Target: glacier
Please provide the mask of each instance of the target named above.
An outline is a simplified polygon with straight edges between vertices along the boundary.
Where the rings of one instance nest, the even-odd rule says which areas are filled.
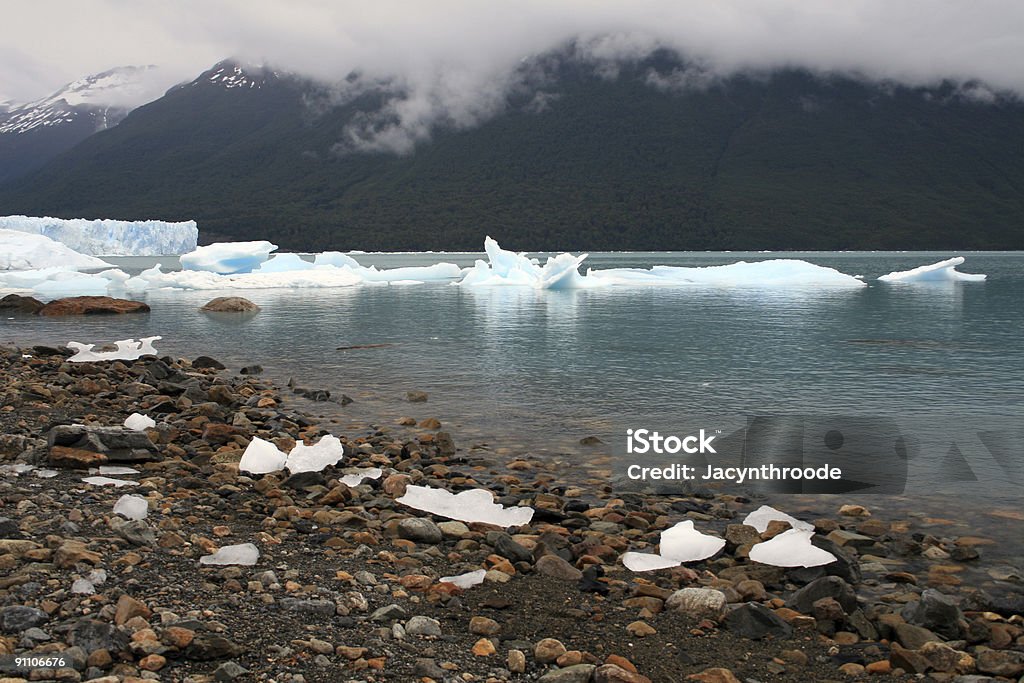
[[[906,271],[894,271],[879,277],[878,280],[884,282],[909,282],[913,283],[926,282],[980,282],[986,280],[986,275],[965,273],[956,270],[956,266],[965,263],[965,258],[958,256],[932,264],[920,266]]]
[[[130,221],[103,219],[66,219],[13,215],[0,217],[0,229],[4,229],[45,236],[82,254],[96,256],[151,256],[186,253],[196,249],[198,230],[196,221],[168,222],[154,220]]]

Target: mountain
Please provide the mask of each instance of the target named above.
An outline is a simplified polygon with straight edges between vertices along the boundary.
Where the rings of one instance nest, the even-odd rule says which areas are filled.
[[[290,250],[358,249],[477,249],[488,232],[516,249],[1024,249],[1024,105],[1016,98],[992,93],[979,83],[915,88],[793,69],[717,78],[666,52],[608,70],[566,51],[530,59],[519,82],[493,116],[471,127],[441,126],[406,155],[367,150],[358,141],[393,124],[385,104],[403,93],[399,86],[350,76],[340,91],[290,74],[225,62],[130,113],[117,127],[96,133],[29,176],[0,185],[0,207],[11,214],[198,221],[201,241],[267,238]]]
[[[49,96],[27,104],[0,103],[0,183],[11,180],[38,168],[59,154],[70,149],[96,132],[115,126],[135,107],[159,97],[168,85],[158,68],[150,66],[128,66],[110,70],[74,81]]]

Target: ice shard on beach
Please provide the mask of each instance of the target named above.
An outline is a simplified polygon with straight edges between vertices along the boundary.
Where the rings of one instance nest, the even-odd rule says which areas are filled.
[[[350,487],[357,486],[367,479],[372,480],[379,479],[384,472],[379,468],[374,467],[370,468],[358,469],[352,473],[346,474],[340,478],[340,482]]]
[[[697,531],[692,520],[685,520],[663,531],[660,536],[660,546],[658,554],[627,552],[622,557],[623,564],[632,571],[641,572],[675,567],[687,562],[693,562],[709,558],[721,551],[725,544],[724,539]]]
[[[906,271],[895,271],[879,277],[878,280],[884,282],[899,282],[912,283],[935,282],[980,282],[986,280],[986,275],[965,273],[956,270],[956,266],[965,263],[965,258],[959,256],[932,264],[920,266]]]
[[[317,443],[308,446],[300,441],[289,453],[284,466],[292,474],[303,472],[319,472],[329,466],[334,465],[341,461],[344,456],[344,449],[339,439],[332,435],[325,435]]]
[[[746,525],[751,526],[761,533],[767,530],[769,523],[773,521],[783,521],[789,523],[793,529],[797,529],[813,531],[815,527],[811,524],[800,520],[770,506],[766,505],[762,506],[748,514],[744,519],[742,523]]]
[[[767,541],[754,545],[749,552],[749,560],[778,567],[814,567],[828,564],[837,560],[834,555],[812,544],[813,530],[799,529],[795,528],[786,531]]]
[[[162,339],[161,335],[141,338],[137,341],[133,339],[120,340],[115,342],[116,350],[110,351],[93,351],[95,344],[85,344],[72,341],[67,343],[66,347],[75,350],[76,354],[68,358],[68,362],[85,362],[123,360],[135,360],[145,355],[157,355],[157,351],[153,346],[154,341]]]
[[[145,415],[135,412],[130,415],[123,423],[125,427],[134,431],[144,431],[150,428],[154,428],[156,424],[155,420]]]
[[[255,565],[260,556],[258,548],[253,543],[245,543],[243,544],[231,545],[222,547],[213,554],[202,556],[199,561],[204,565],[241,565],[248,566]]]
[[[148,515],[148,502],[144,497],[125,494],[119,498],[114,507],[113,512],[121,515],[130,520],[144,520]]]
[[[395,500],[412,508],[465,522],[481,522],[506,527],[528,524],[533,517],[534,511],[531,507],[506,507],[494,502],[491,492],[483,489],[471,489],[454,494],[446,490],[424,486],[410,485],[403,496]]]
[[[138,482],[131,481],[112,478],[104,476],[90,476],[82,479],[83,482],[95,486],[113,486],[117,488],[125,486],[137,486]]]
[[[483,582],[486,575],[486,570],[480,569],[470,572],[453,576],[445,576],[440,578],[439,582],[452,584],[462,589],[466,589]]]
[[[274,444],[254,436],[243,453],[239,466],[239,471],[257,474],[266,474],[284,469],[288,456],[277,448]]]

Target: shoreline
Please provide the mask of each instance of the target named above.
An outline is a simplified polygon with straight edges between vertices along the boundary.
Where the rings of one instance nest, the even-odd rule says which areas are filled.
[[[545,463],[463,451],[456,431],[453,450],[431,425],[430,403],[408,403],[413,425],[367,424],[358,430],[293,410],[294,395],[257,375],[244,376],[167,357],[92,364],[66,364],[63,351],[0,347],[4,400],[0,465],[29,464],[58,470],[52,479],[5,472],[0,484],[4,518],[0,562],[10,577],[0,581],[5,654],[72,652],[81,667],[65,680],[86,680],[96,674],[127,680],[149,670],[154,680],[225,680],[237,667],[277,681],[397,680],[624,681],[730,680],[720,667],[738,678],[805,681],[883,674],[895,680],[926,672],[939,681],[960,675],[1019,675],[1024,671],[1021,578],[1010,575],[968,586],[969,566],[985,563],[986,538],[926,533],[911,520],[885,520],[835,497],[834,514],[810,522],[840,561],[821,570],[786,570],[746,561],[749,546],[783,531],[776,526],[762,535],[738,522],[760,503],[722,493],[710,498],[629,494],[567,485]],[[155,417],[153,461],[131,464],[141,470],[129,492],[150,500],[147,521],[127,524],[110,511],[125,490],[83,485],[84,471],[58,466],[44,435],[57,422],[117,426],[135,410]],[[394,502],[409,482],[450,489],[487,488],[505,505],[530,505],[538,511],[530,525],[509,530],[445,520]],[[236,464],[253,435],[285,445],[330,433],[343,438],[347,460],[321,474],[240,476]],[[661,530],[687,519],[727,540],[722,555],[674,569],[634,575],[618,559],[627,550],[651,552]],[[197,559],[219,545],[254,542],[262,555],[254,567],[201,568]],[[383,467],[382,479],[351,488],[337,482],[345,466]],[[484,584],[459,591],[436,579],[482,568],[490,570]],[[93,597],[71,594],[71,584],[101,567],[108,575]],[[400,526],[405,519],[427,520],[414,532]]]

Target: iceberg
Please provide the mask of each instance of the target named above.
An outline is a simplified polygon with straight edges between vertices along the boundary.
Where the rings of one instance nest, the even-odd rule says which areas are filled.
[[[85,344],[73,341],[68,342],[66,347],[76,351],[75,355],[68,358],[68,362],[86,362],[120,360],[135,360],[145,355],[157,355],[157,351],[152,344],[156,340],[162,339],[161,336],[142,338],[138,341],[131,339],[115,341],[116,350],[110,351],[92,351],[94,344]]]
[[[621,559],[624,566],[634,572],[644,572],[672,568],[680,566],[681,562],[666,558],[658,554],[631,552],[623,553]]]
[[[255,241],[219,243],[198,247],[194,250],[181,256],[180,261],[183,271],[204,271],[221,274],[247,273],[253,271],[269,258],[270,253],[279,248],[268,240]]]
[[[119,498],[114,506],[113,511],[115,514],[119,514],[130,520],[144,520],[148,515],[148,503],[146,499],[140,496],[136,496],[125,494]]]
[[[328,466],[337,464],[344,456],[344,449],[339,439],[332,435],[324,435],[316,444],[308,446],[300,442],[291,450],[286,459],[285,466],[291,474],[302,472],[320,472]]]
[[[482,489],[471,489],[455,494],[443,489],[438,489],[425,486],[410,485],[406,488],[406,493],[395,501],[415,509],[469,523],[480,522],[505,527],[526,525],[531,521],[535,510],[529,507],[505,507],[493,501],[492,493]]]
[[[763,505],[756,510],[748,514],[741,523],[755,528],[760,534],[766,531],[770,522],[775,521],[783,521],[789,523],[793,530],[795,529],[814,532],[814,526],[807,522],[802,521],[798,519],[767,505]]]
[[[0,217],[0,229],[9,230],[44,236],[82,254],[97,256],[149,256],[186,253],[196,249],[198,230],[195,221],[167,222],[152,220],[140,221],[69,219],[15,215]]]
[[[314,264],[301,258],[298,254],[292,253],[283,253],[273,255],[270,259],[260,264],[253,272],[260,273],[273,273],[309,270],[315,267]]]
[[[156,422],[151,418],[142,414],[135,412],[126,419],[123,424],[126,427],[134,431],[145,431],[145,430],[156,426]]]
[[[274,444],[254,436],[246,448],[239,463],[239,470],[256,474],[266,474],[284,469],[286,461],[288,456],[277,448]]]
[[[481,569],[459,575],[440,577],[439,582],[452,584],[462,589],[466,589],[483,582],[486,575],[486,570]]]
[[[353,258],[347,254],[335,251],[327,251],[315,255],[313,264],[316,266],[326,266],[343,267],[348,266],[357,268],[361,265]]]
[[[583,276],[578,270],[588,254],[577,256],[567,253],[549,257],[542,267],[537,259],[502,249],[493,238],[487,237],[484,243],[488,261],[477,260],[473,267],[465,270],[459,284],[463,286],[523,286],[550,290],[626,286],[788,287],[799,286],[858,287],[867,286],[862,280],[833,269],[797,259],[773,259],[756,262],[741,261],[725,265],[698,267],[655,266],[649,269],[621,268],[590,270]]]
[[[363,279],[350,268],[320,267],[309,270],[274,272],[260,272],[229,274],[191,270],[163,273],[160,263],[127,281],[124,286],[128,292],[143,292],[150,289],[213,290],[299,288],[325,288],[354,286],[363,283]]]
[[[959,256],[932,264],[920,266],[906,271],[894,271],[879,277],[878,281],[887,282],[979,282],[986,280],[986,275],[963,273],[956,270],[956,266],[965,263],[965,258]]]
[[[260,556],[258,548],[253,543],[246,543],[234,545],[224,546],[211,555],[202,556],[199,561],[203,565],[243,565],[250,566],[256,564]]]
[[[93,256],[80,253],[63,244],[43,235],[34,234],[12,229],[0,228],[0,271],[18,271],[48,269],[59,271],[74,271],[88,269],[108,268],[112,265]]]
[[[749,552],[749,560],[778,567],[812,567],[824,565],[834,562],[837,558],[830,553],[813,545],[811,539],[814,534],[813,530],[799,529],[795,528],[786,531],[767,541],[754,545]]]

